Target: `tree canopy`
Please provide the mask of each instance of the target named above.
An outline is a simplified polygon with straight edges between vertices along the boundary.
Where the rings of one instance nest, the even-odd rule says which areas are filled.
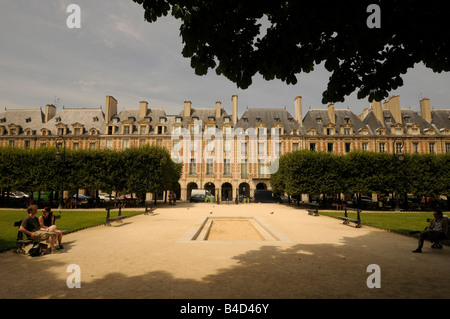
[[[209,69],[215,69],[217,74],[225,76],[240,88],[245,89],[249,87],[255,74],[259,73],[267,80],[279,79],[289,84],[296,84],[298,74],[312,72],[315,66],[323,63],[331,75],[322,99],[324,104],[344,101],[345,97],[357,91],[357,98],[380,101],[388,96],[390,91],[403,85],[402,74],[420,62],[435,72],[450,71],[450,29],[447,25],[448,8],[445,1],[434,1],[432,5],[410,0],[312,1],[287,0],[283,1],[257,0],[236,1],[222,0],[132,0],[143,6],[145,19],[151,23],[170,13],[182,22],[180,33],[184,46],[182,54],[191,61],[191,65],[197,75],[206,75]],[[375,12],[368,9],[371,4],[378,5],[380,22],[379,27],[369,27],[368,21]]]

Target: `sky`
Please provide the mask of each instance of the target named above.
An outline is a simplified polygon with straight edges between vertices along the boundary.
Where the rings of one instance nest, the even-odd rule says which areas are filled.
[[[56,105],[58,111],[64,108],[104,108],[107,95],[114,96],[118,102],[118,111],[125,109],[138,109],[140,101],[147,101],[150,108],[164,108],[168,115],[181,113],[185,99],[191,101],[193,108],[214,108],[216,101],[221,101],[224,109],[231,115],[231,97],[238,94],[239,117],[243,114],[246,108],[285,108],[294,116],[294,98],[302,95],[303,117],[309,108],[327,108],[321,102],[323,92],[326,88],[330,73],[319,65],[310,74],[299,74],[297,85],[289,85],[277,80],[267,81],[255,75],[252,85],[247,90],[238,89],[235,84],[211,70],[204,76],[196,76],[190,65],[190,60],[182,57],[182,40],[179,34],[180,21],[168,16],[150,24],[144,20],[143,7],[130,0],[0,0],[0,112],[6,108],[35,109],[50,104]],[[402,107],[420,112],[419,102],[422,97],[430,98],[432,108],[450,108],[450,73],[435,73],[418,63],[403,76],[404,85],[397,90],[390,92],[390,96],[399,94]],[[357,100],[355,92],[342,103],[335,103],[336,108],[347,108],[359,115],[370,103],[366,100]],[[73,12],[66,12],[72,2],[81,8],[81,28],[68,28],[66,21]]]

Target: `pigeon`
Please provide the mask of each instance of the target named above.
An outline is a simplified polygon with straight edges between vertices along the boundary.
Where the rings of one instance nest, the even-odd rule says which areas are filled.
[[[211,214],[213,214],[212,210],[210,213]]]
[[[273,211],[269,213],[271,214],[275,213],[273,212]]]

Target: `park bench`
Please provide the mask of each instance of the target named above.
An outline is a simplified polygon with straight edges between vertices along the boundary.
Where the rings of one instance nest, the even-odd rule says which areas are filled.
[[[345,207],[345,211],[344,215],[346,216],[338,216],[339,219],[344,220],[343,224],[349,224],[349,222],[352,222],[356,224],[356,228],[362,228],[360,214],[361,210],[360,209],[350,208]],[[355,219],[348,217],[348,211],[356,211],[357,213],[357,218]]]
[[[19,229],[16,241],[16,248],[13,252],[16,254],[25,254],[25,252],[24,247],[32,243],[37,243],[39,242],[28,238],[24,239],[23,235],[24,235]],[[22,223],[22,219],[18,221],[14,222],[14,227],[20,227]],[[61,218],[61,215],[54,215],[55,220],[55,224],[56,224],[56,220]],[[65,234],[69,231],[66,230],[61,230],[62,233]]]
[[[319,204],[313,203],[310,204],[310,209],[306,210],[308,211],[308,215],[319,216],[319,214],[318,210]]]
[[[149,206],[145,205],[145,209],[144,214],[145,215],[153,214],[153,209],[151,205]]]
[[[118,222],[122,222],[122,219],[127,217],[129,216],[123,215],[122,216],[121,211],[122,207],[120,206],[118,207],[110,207],[106,208],[107,212],[106,223],[107,226],[111,226],[111,222],[115,222],[114,221]],[[112,217],[111,214],[111,210],[116,210],[114,209],[118,209],[118,215]]]
[[[450,246],[450,238],[446,238],[448,239],[439,240],[439,243]],[[429,219],[428,217],[427,222],[430,223],[432,219],[430,217]],[[444,217],[446,217],[445,214]],[[449,226],[450,228],[450,225]]]

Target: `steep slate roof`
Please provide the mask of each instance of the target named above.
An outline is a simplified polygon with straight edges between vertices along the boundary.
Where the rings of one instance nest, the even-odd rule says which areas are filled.
[[[73,134],[73,129],[72,124],[78,123],[84,126],[84,130],[83,134],[88,134],[92,128],[99,130],[100,134],[104,134],[105,127],[104,112],[99,108],[67,108],[63,109],[47,122],[41,124],[35,129],[40,130],[44,128],[50,130],[52,135],[57,134],[57,125],[61,123],[67,125],[68,130],[67,134]]]
[[[402,117],[403,121],[403,124],[405,127],[410,125],[415,124],[420,126],[421,134],[426,129],[428,129],[433,128],[432,124],[427,121],[421,117],[418,113],[408,109],[402,109],[401,112]]]
[[[435,110],[431,111],[432,124],[436,126],[438,130],[443,129],[450,129],[450,109],[445,109],[447,110]]]
[[[245,130],[249,128],[254,128],[261,123],[265,124],[268,129],[272,127],[277,124],[282,124],[285,130],[285,134],[289,134],[294,129],[300,129],[299,124],[294,118],[286,109],[282,108],[250,108],[252,109],[247,109],[240,119],[237,122],[235,126],[237,128],[241,128]],[[260,122],[256,120],[260,118]],[[280,119],[278,123],[276,119]],[[301,130],[298,132],[301,133]]]
[[[19,134],[23,134],[24,129],[30,128],[34,129],[34,130],[42,124],[44,120],[44,115],[41,109],[5,109],[4,112],[0,113],[0,125],[7,127],[11,124],[18,125],[22,127],[22,132]]]
[[[331,123],[328,112],[328,109],[310,109],[306,115],[303,121],[303,125],[306,132],[311,129],[316,129],[318,135],[324,135],[323,126]],[[360,129],[366,127],[366,124],[362,121],[353,113],[349,110],[345,109],[335,109],[335,123],[336,131],[339,132],[341,126],[347,124],[347,120],[348,118],[348,123],[352,125],[353,127],[354,134],[357,134]],[[319,123],[318,119],[322,119]]]

